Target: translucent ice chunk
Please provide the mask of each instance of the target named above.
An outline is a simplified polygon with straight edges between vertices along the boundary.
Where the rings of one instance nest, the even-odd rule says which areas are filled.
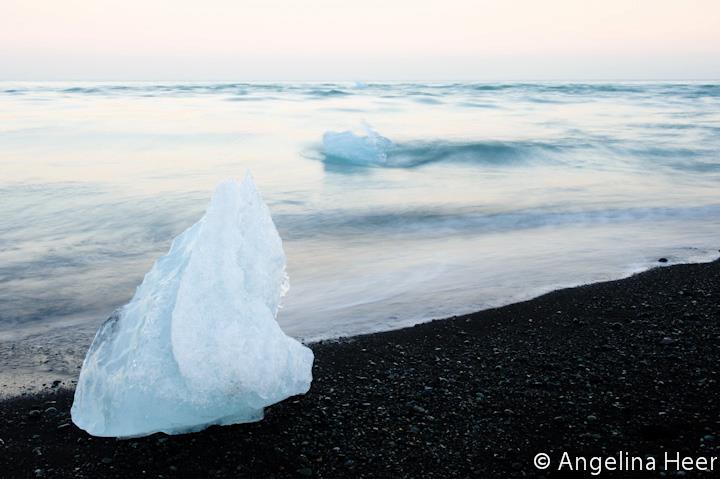
[[[307,392],[311,384],[312,351],[283,333],[275,319],[281,297],[288,287],[282,243],[266,206],[248,175],[243,182],[225,181],[218,186],[203,218],[175,239],[169,252],[157,261],[138,288],[134,298],[101,326],[86,356],[80,375],[71,412],[74,423],[93,435],[123,437],[140,436],[158,432],[173,434],[196,431],[214,424],[230,424],[257,421],[263,418],[263,408],[291,396]]]
[[[335,132],[326,132],[323,136],[323,152],[326,160],[332,162],[366,166],[385,166],[388,162],[388,154],[394,147],[393,142],[389,139],[380,135],[368,125],[363,125],[366,135],[357,135],[351,131]]]

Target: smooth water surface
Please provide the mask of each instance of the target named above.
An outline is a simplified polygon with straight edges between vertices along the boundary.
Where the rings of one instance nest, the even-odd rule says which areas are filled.
[[[31,335],[51,338],[59,348],[64,338],[90,337],[111,311],[127,302],[155,259],[167,251],[173,238],[201,217],[213,187],[225,177],[240,178],[251,169],[284,241],[291,287],[278,320],[287,333],[307,340],[382,330],[525,299],[558,287],[621,277],[657,264],[658,257],[667,257],[671,263],[714,259],[720,246],[720,84],[693,83],[392,84],[308,84],[0,83],[0,338],[14,342]],[[323,134],[351,130],[361,137],[367,124],[392,143],[386,162],[364,164],[323,153]]]

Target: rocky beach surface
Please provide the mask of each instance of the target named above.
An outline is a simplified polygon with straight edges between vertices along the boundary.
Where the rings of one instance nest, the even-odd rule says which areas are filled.
[[[311,392],[268,408],[265,419],[259,423],[211,428],[200,433],[175,436],[158,435],[122,440],[92,437],[71,424],[69,413],[74,391],[61,386],[0,401],[0,477],[155,478],[196,477],[368,477],[407,478],[424,477],[589,477],[590,473],[557,468],[563,452],[582,457],[627,455],[660,459],[667,452],[709,457],[720,455],[720,261],[702,264],[665,266],[625,279],[557,291],[529,301],[400,330],[312,344],[316,359]],[[663,470],[662,460],[655,471],[643,471],[648,476],[711,477],[715,472]],[[540,471],[532,461],[538,453],[547,453],[551,465]],[[629,473],[617,471],[616,478]]]

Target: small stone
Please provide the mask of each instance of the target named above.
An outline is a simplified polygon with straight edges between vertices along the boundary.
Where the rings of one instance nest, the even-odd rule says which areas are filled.
[[[304,468],[297,469],[297,472],[302,476],[308,477],[312,476],[313,472],[311,468],[306,467]]]
[[[668,261],[668,259],[664,257],[658,259],[658,262],[663,263],[667,263]]]
[[[102,463],[105,464],[111,464],[113,462],[112,458],[108,457],[103,457],[101,460]]]
[[[45,412],[47,414],[54,414],[58,412],[57,408],[52,406],[47,408],[46,407]]]
[[[594,415],[588,415],[586,419],[588,423],[592,423],[597,421],[599,419]]]
[[[677,341],[669,337],[665,337],[661,339],[660,344],[663,345],[671,345],[675,343]]]
[[[39,410],[35,409],[30,411],[29,410],[28,417],[31,419],[40,419],[42,412]]]
[[[62,381],[60,380],[54,380],[52,383],[52,388],[56,388],[60,385]]]
[[[65,423],[58,425],[57,428],[58,431],[65,431],[69,430],[71,426],[70,423]]]

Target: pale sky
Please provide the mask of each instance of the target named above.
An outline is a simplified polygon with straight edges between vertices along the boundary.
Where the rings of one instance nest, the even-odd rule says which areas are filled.
[[[0,7],[0,80],[311,80],[316,81],[431,80],[664,79],[720,79],[720,0],[367,0],[361,1],[313,0],[2,0]]]

